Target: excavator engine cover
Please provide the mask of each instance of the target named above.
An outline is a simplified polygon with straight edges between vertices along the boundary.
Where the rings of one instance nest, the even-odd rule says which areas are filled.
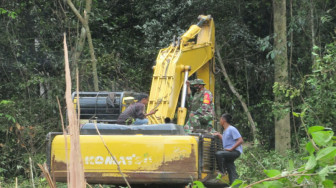
[[[133,184],[148,183],[171,183],[172,178],[175,183],[186,183],[199,178],[199,160],[198,156],[199,150],[198,137],[185,135],[182,127],[174,124],[131,126],[112,124],[97,124],[101,136],[97,135],[95,124],[89,123],[82,126],[80,138],[81,152],[86,180],[90,183],[123,184],[124,181],[119,172],[116,163],[119,164],[128,181]],[[48,161],[51,171],[52,176],[58,181],[62,181],[66,182],[67,174],[67,161],[69,161],[70,145],[70,137],[66,136],[68,146],[66,151],[65,146],[65,139],[62,133],[49,133],[48,138],[49,142]],[[107,147],[117,160],[115,162],[106,148]]]

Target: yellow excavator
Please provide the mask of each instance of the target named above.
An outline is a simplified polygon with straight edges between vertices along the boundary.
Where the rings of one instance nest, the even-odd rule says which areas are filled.
[[[149,125],[134,126],[130,125],[117,125],[108,115],[93,118],[95,122],[89,121],[81,126],[80,135],[81,152],[87,183],[122,184],[126,183],[117,168],[117,162],[130,185],[168,185],[172,187],[186,185],[191,182],[197,180],[209,185],[216,176],[216,167],[215,152],[222,148],[221,141],[210,134],[197,133],[185,134],[183,127],[187,115],[186,102],[187,89],[186,82],[189,77],[204,79],[207,88],[214,94],[214,63],[215,41],[215,30],[213,18],[209,16],[200,15],[198,23],[190,27],[178,40],[173,42],[169,47],[161,49],[157,57],[149,95],[148,112],[154,109],[158,110],[155,114],[149,117]],[[66,182],[67,176],[67,158],[66,153],[64,136],[60,133],[49,133],[47,137],[48,142],[47,151],[47,162],[50,168],[51,175],[58,181]],[[96,93],[96,102],[95,107],[100,106],[105,115],[113,111],[115,117],[123,110],[129,99],[136,98],[136,93],[118,92],[103,93]],[[88,96],[76,98],[74,94],[74,103],[81,105],[81,110],[90,105],[95,96]],[[97,132],[97,127],[106,145],[116,158],[116,163],[109,153]],[[95,113],[91,112],[90,118],[83,116],[83,119],[92,119],[92,114],[99,114],[95,108]],[[167,118],[173,120],[177,118],[177,123],[168,123]],[[223,181],[214,183],[223,185]],[[178,103],[180,107],[176,110]],[[68,140],[68,151],[70,145]]]

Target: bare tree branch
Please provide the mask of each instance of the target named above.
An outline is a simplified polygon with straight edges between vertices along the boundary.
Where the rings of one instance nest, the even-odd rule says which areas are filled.
[[[305,174],[302,172],[300,173],[296,173],[290,174],[283,176],[278,176],[264,179],[253,183],[245,187],[245,188],[249,188],[257,184],[267,181],[272,181],[277,180],[283,178],[289,177],[302,176],[314,176],[319,174]]]
[[[44,165],[38,164],[38,165],[40,168],[42,172],[48,183],[50,188],[56,188],[56,186],[53,182],[48,170],[46,163],[42,164]]]
[[[132,188],[131,187],[124,174],[121,170],[120,166],[114,155],[112,153],[107,146],[102,136],[101,135],[99,130],[97,126],[97,124],[95,121],[94,126],[95,124],[95,128],[103,143],[106,149],[116,164],[117,166],[117,168],[119,172],[122,176],[128,187],[128,188]]]
[[[92,4],[92,0],[86,0],[86,7],[84,11],[84,17],[81,15],[74,5],[71,0],[67,0],[67,2],[70,7],[74,13],[80,21],[85,29],[87,38],[88,40],[90,54],[91,58],[92,68],[93,81],[94,85],[94,90],[97,91],[99,90],[98,83],[97,67],[96,65],[97,61],[95,56],[93,44],[92,40],[91,33],[89,26],[89,15],[91,11]]]
[[[221,57],[218,46],[216,44],[216,49],[218,59],[221,69],[221,71],[226,79],[227,82],[232,92],[238,99],[240,101],[243,108],[248,118],[248,120],[252,129],[252,133],[254,140],[255,143],[256,141],[256,127],[252,117],[245,102],[244,101],[241,95],[237,92],[230,79],[225,68],[224,63]]]
[[[74,13],[81,22],[84,26],[86,23],[86,22],[79,12],[74,5],[71,0],[67,0],[67,2],[70,7]]]

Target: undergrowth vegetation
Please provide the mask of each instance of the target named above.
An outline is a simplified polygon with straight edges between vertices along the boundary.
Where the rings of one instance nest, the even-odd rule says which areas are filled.
[[[237,166],[239,166],[240,180],[237,180],[232,184],[238,187],[245,187],[264,188],[301,187],[303,186],[333,188],[336,177],[336,166],[335,162],[336,154],[336,138],[333,131],[322,126],[310,126],[307,130],[309,141],[302,145],[302,148],[306,148],[301,152],[288,151],[287,156],[280,155],[273,151],[270,152],[257,147],[249,148],[245,150],[245,153],[237,163]]]
[[[286,156],[283,156],[276,152],[272,150],[270,151],[262,146],[258,145],[259,146],[252,146],[244,149],[244,153],[240,157],[235,163],[237,167],[237,171],[240,176],[240,179],[250,183],[255,182],[259,180],[267,178],[267,175],[263,172],[268,169],[273,169],[280,170],[287,169],[291,166],[301,166],[304,162],[302,159],[305,155],[299,152],[288,151]]]

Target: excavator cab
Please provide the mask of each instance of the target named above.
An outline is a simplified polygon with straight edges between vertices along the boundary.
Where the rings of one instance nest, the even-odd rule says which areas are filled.
[[[122,92],[110,92],[104,91],[102,92],[73,92],[72,95],[73,102],[75,106],[76,111],[80,113],[80,124],[82,125],[86,123],[90,123],[94,122],[101,123],[116,123],[117,120],[120,114],[131,104],[138,101],[138,96],[142,93],[124,91]]]

